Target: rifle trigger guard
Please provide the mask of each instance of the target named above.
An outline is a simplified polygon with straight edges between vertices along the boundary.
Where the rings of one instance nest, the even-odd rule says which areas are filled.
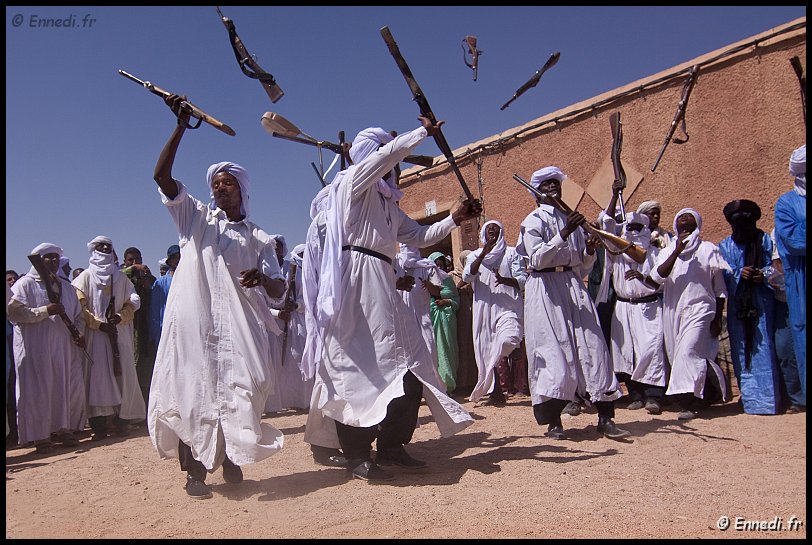
[[[191,125],[187,120],[187,122],[183,122],[183,125],[188,129],[195,129],[199,128],[202,123],[202,118],[194,118],[197,119],[197,123],[195,125]],[[179,122],[180,121],[180,117],[178,117]]]
[[[473,52],[470,51],[470,47],[466,52],[466,43],[467,43],[464,39],[461,45],[461,46],[463,50],[463,59],[466,66],[473,69],[474,65],[473,64],[468,62],[467,58],[467,54],[470,52],[472,56],[472,61],[473,59]]]

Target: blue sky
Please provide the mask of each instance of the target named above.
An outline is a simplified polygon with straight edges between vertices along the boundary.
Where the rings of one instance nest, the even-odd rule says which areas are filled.
[[[333,7],[329,6],[221,7],[260,66],[274,76],[286,95],[274,105],[258,83],[241,74],[216,7],[6,7],[6,267],[25,273],[30,266],[26,256],[41,241],[61,245],[74,267],[87,267],[87,242],[99,234],[110,236],[120,257],[127,246],[138,246],[155,274],[167,247],[177,241],[177,233],[152,179],[155,162],[176,121],[161,99],[116,73],[119,68],[172,92],[187,95],[190,101],[236,130],[233,138],[205,124],[183,137],[173,172],[199,200],[209,199],[204,177],[209,164],[226,160],[242,164],[252,177],[251,219],[269,233],[284,234],[290,247],[302,242],[309,222],[309,203],[320,187],[310,162],[320,163],[316,148],[272,137],[259,124],[263,112],[278,112],[314,138],[336,142],[341,129],[349,141],[364,127],[378,126],[403,132],[417,127],[419,111],[379,32],[387,25],[438,118],[446,121],[443,131],[453,150],[806,15],[805,6],[739,7],[616,7],[606,6],[472,7],[450,6]],[[503,112],[499,108],[557,50],[560,61]],[[462,40],[467,34],[476,36],[481,53],[477,82],[463,62]],[[414,153],[441,156],[432,139],[425,140]],[[45,19],[64,21],[61,28],[40,26]],[[335,155],[323,151],[325,169]]]

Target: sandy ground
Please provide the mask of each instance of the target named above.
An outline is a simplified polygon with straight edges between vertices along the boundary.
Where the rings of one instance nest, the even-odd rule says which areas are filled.
[[[736,402],[710,408],[705,417],[682,424],[670,406],[660,416],[618,408],[616,421],[633,432],[633,441],[619,442],[600,437],[596,430],[597,415],[564,416],[564,425],[570,437],[566,442],[547,439],[533,419],[529,398],[518,395],[501,408],[463,402],[477,421],[462,433],[442,439],[425,405],[420,408],[420,426],[407,450],[430,465],[419,473],[398,471],[395,481],[375,485],[349,478],[344,470],[314,465],[303,436],[306,414],[292,411],[265,418],[285,434],[285,449],[265,461],[244,467],[245,482],[236,486],[224,483],[220,470],[207,478],[215,497],[201,501],[189,499],[182,487],[185,478],[176,461],[159,459],[143,426],[127,437],[91,443],[86,435],[77,447],[39,456],[30,448],[16,448],[6,451],[6,538],[458,538],[616,538],[806,538],[806,415],[754,416],[740,413]],[[735,530],[737,520],[781,522],[781,530]],[[720,532],[716,522],[726,515],[731,527]],[[788,529],[792,516],[800,528]]]

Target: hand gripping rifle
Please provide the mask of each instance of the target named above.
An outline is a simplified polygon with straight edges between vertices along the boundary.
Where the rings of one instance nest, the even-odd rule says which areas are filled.
[[[113,368],[115,376],[121,376],[121,366],[120,351],[118,341],[118,332],[116,324],[111,324],[111,320],[115,313],[115,297],[112,293],[113,287],[111,283],[111,297],[105,312],[105,318],[107,323],[112,326],[111,328],[106,331],[111,345],[113,360]]]
[[[606,251],[613,255],[625,253],[638,263],[643,264],[646,258],[646,250],[639,246],[616,235],[600,229],[585,221],[579,226],[589,234],[596,234],[603,242],[607,241],[619,249],[616,251],[603,244]],[[513,178],[521,184],[533,194],[537,198],[551,205],[567,215],[574,211],[561,199],[553,195],[543,193],[519,176],[514,173]]]
[[[462,46],[464,54],[463,58],[466,65],[473,70],[473,81],[477,81],[478,61],[479,56],[484,52],[477,49],[477,37],[470,35],[466,35],[462,42]],[[467,53],[471,55],[471,62],[469,63],[467,59],[465,45],[469,46]]]
[[[611,156],[615,180],[619,181],[621,188],[618,194],[618,202],[623,223],[626,221],[626,217],[622,191],[626,188],[627,182],[626,175],[621,162],[620,158],[622,147],[622,125],[620,119],[621,115],[620,112],[614,112],[609,118],[613,141]],[[614,214],[614,210],[609,212]]]
[[[798,56],[793,56],[790,60],[792,66],[795,72],[799,82],[801,95],[803,112],[804,122],[806,125],[806,80],[800,60]]]
[[[557,63],[560,57],[560,52],[554,52],[549,58],[543,66],[525,83],[516,91],[511,99],[501,106],[500,110],[504,110],[516,99],[530,88],[537,85],[541,77],[546,71]]]
[[[291,262],[289,271],[290,277],[287,292],[284,299],[284,310],[296,304],[296,280],[297,265],[295,262]],[[289,313],[289,318],[285,322],[283,331],[282,348],[282,366],[284,364],[287,347],[290,319],[291,321],[290,310]]]
[[[699,65],[697,64],[690,69],[689,74],[682,91],[682,95],[675,115],[658,156],[654,164],[651,168],[651,172],[655,171],[668,145],[673,137],[678,124],[681,122],[681,127],[682,131],[685,135],[685,139],[674,138],[674,142],[680,144],[687,142],[689,138],[686,128],[685,119],[685,113],[689,97],[696,80],[699,70]]]
[[[399,48],[392,35],[388,27],[384,26],[379,30],[391,54],[394,58],[412,93],[414,99],[418,104],[422,116],[430,120],[433,124],[437,124],[437,119],[432,111],[424,94],[414,78],[410,69],[400,52]],[[473,201],[475,200],[462,175],[455,161],[452,151],[439,127],[433,137],[437,145],[444,155],[451,166],[468,200]]]
[[[59,286],[58,278],[47,270],[40,254],[32,254],[27,257],[41,278],[49,301],[54,304],[61,304],[61,295],[58,291],[54,289],[54,285]],[[78,342],[81,337],[81,334],[71,320],[64,311],[58,314],[69,331],[74,342]],[[94,362],[85,348],[80,347],[91,366]]]
[[[264,71],[247,51],[242,41],[237,34],[233,21],[223,15],[218,6],[215,6],[218,14],[227,30],[233,50],[241,71],[250,78],[258,80],[268,95],[272,103],[275,103],[284,96],[284,92],[280,88],[271,74]]]
[[[203,121],[204,121],[221,131],[231,136],[235,136],[235,131],[227,125],[209,115],[189,101],[183,101],[182,108],[190,113],[191,116],[198,119],[198,123],[194,126],[187,124],[187,128],[194,129],[198,128]],[[122,70],[118,70],[119,74],[141,85],[154,94],[166,99],[173,94],[147,81],[142,80]]]

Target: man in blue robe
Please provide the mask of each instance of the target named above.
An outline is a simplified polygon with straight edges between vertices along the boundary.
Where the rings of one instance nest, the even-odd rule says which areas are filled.
[[[723,208],[723,214],[732,228],[732,234],[720,242],[719,246],[721,254],[730,266],[731,271],[723,271],[729,296],[727,322],[732,360],[741,395],[744,411],[749,414],[777,414],[782,408],[780,389],[781,379],[776,357],[773,335],[774,325],[774,294],[765,279],[772,264],[772,241],[769,235],[758,228],[756,224],[761,215],[761,210],[755,202],[744,199],[731,201]]]
[[[805,293],[806,285],[806,225],[805,144],[792,153],[789,163],[789,171],[795,178],[793,189],[780,196],[775,207],[775,232],[778,251],[783,264],[791,330],[792,330],[802,394],[805,399],[806,393],[806,313],[805,309],[806,297]]]

